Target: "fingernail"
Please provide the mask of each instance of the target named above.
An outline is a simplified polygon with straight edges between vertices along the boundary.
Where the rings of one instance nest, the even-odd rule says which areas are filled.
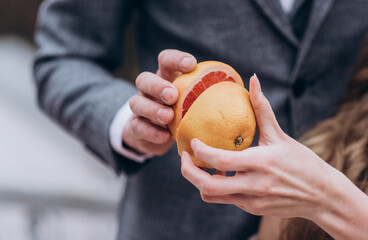
[[[175,90],[172,88],[168,87],[163,90],[161,96],[162,94],[162,97],[163,101],[167,102],[171,100],[175,94]]]
[[[254,75],[253,75],[256,81],[256,89],[258,93],[262,93],[261,87],[259,79],[256,74],[255,72]]]
[[[255,72],[254,75],[253,75],[258,85],[260,84],[259,81],[258,77]]]
[[[194,63],[193,58],[189,57],[185,57],[182,61],[181,63],[181,67],[184,69],[187,69]]]
[[[170,110],[164,108],[160,108],[157,112],[157,116],[158,118],[162,123],[166,124],[167,120],[168,120],[171,113]]]

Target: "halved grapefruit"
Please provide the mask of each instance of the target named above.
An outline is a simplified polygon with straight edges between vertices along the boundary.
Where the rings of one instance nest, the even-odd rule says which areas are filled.
[[[194,138],[199,139],[210,146],[227,150],[243,150],[249,147],[252,143],[256,127],[256,122],[249,98],[249,93],[244,87],[242,79],[236,71],[228,65],[220,62],[212,61],[206,61],[198,64],[195,70],[190,73],[180,75],[173,83],[177,88],[179,92],[179,98],[177,102],[173,107],[175,114],[174,120],[167,126],[177,143],[179,155],[185,150],[191,154],[195,165],[204,168],[211,168],[213,167],[194,157],[193,152],[190,146],[190,141]]]

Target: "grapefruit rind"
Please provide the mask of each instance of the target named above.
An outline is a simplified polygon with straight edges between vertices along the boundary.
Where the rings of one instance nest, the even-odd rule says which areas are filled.
[[[249,93],[244,87],[232,82],[221,82],[213,85],[205,90],[193,103],[180,123],[176,133],[176,137],[179,156],[185,149],[192,157],[193,161],[196,166],[206,168],[213,168],[213,167],[194,157],[194,155],[189,142],[194,138],[199,139],[211,147],[234,151],[240,151],[246,149],[251,145],[256,129],[256,122],[249,98]],[[243,142],[238,146],[234,142],[239,137],[243,137]]]
[[[198,63],[196,69],[189,73],[183,74],[178,77],[173,83],[176,88],[178,89],[179,95],[177,103],[173,107],[174,113],[174,118],[172,122],[168,126],[169,129],[174,139],[176,140],[176,132],[182,118],[182,111],[183,111],[182,107],[186,97],[188,94],[198,82],[202,80],[203,77],[212,72],[220,71],[225,72],[228,76],[233,78],[236,84],[240,85],[240,86],[244,87],[243,81],[238,73],[230,66],[224,63],[216,61],[206,61],[204,62]]]

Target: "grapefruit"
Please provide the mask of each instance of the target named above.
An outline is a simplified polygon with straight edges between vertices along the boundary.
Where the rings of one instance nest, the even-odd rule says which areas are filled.
[[[168,126],[169,130],[176,141],[179,155],[185,150],[192,156],[193,161],[196,166],[206,168],[213,168],[213,167],[194,157],[190,142],[194,137],[212,147],[228,150],[239,151],[248,148],[252,143],[256,128],[256,122],[249,98],[249,93],[244,87],[243,81],[237,72],[233,68],[226,64],[214,61],[207,61],[199,63],[194,71],[179,76],[173,83],[179,91],[179,98],[177,102],[173,107],[175,114],[174,119]]]

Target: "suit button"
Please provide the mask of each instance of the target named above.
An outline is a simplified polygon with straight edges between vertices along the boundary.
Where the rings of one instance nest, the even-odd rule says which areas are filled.
[[[295,98],[300,98],[302,96],[306,89],[307,85],[305,79],[297,79],[295,83],[293,84],[292,89],[293,94]]]

